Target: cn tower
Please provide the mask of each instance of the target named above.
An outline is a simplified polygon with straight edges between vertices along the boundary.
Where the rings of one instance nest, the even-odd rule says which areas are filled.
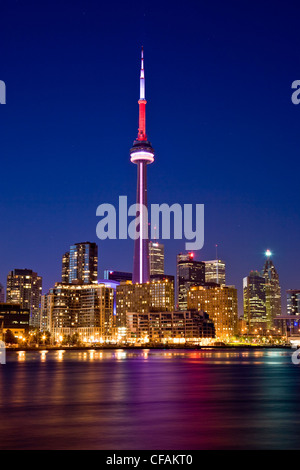
[[[145,98],[145,82],[144,59],[144,53],[142,47],[141,58],[140,87],[140,98],[138,102],[139,106],[139,126],[137,139],[134,141],[133,146],[130,151],[131,162],[137,164],[137,222],[139,229],[137,226],[137,237],[135,241],[134,252],[133,283],[146,283],[150,281],[149,249],[148,228],[148,220],[146,211],[138,209],[143,207],[147,209],[147,165],[154,162],[154,151],[151,144],[148,140],[146,132],[146,106],[147,102]]]

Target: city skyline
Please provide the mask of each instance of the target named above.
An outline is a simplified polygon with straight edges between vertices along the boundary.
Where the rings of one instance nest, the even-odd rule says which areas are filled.
[[[297,145],[299,110],[290,100],[291,82],[296,79],[293,60],[276,36],[277,56],[273,52],[274,43],[265,38],[269,33],[273,40],[276,19],[266,24],[267,11],[262,7],[257,18],[255,5],[249,15],[263,35],[269,60],[267,65],[259,51],[260,42],[250,30],[240,34],[240,44],[234,41],[234,28],[227,36],[227,44],[221,44],[222,26],[217,22],[212,32],[204,20],[209,18],[210,7],[205,5],[202,17],[202,29],[192,33],[183,25],[186,36],[182,41],[175,33],[175,26],[181,15],[175,7],[173,18],[168,18],[169,37],[160,33],[158,39],[150,29],[167,17],[167,9],[165,5],[156,18],[157,4],[146,5],[145,27],[149,34],[133,34],[124,45],[118,39],[124,31],[122,23],[132,24],[141,16],[138,10],[132,17],[122,6],[115,20],[120,29],[115,39],[103,19],[110,13],[109,5],[104,9],[103,18],[94,20],[89,12],[84,19],[83,9],[74,9],[67,25],[51,16],[51,22],[74,38],[73,24],[84,20],[81,51],[78,58],[76,47],[60,37],[51,46],[43,36],[47,61],[40,54],[40,45],[33,43],[34,32],[41,32],[35,19],[41,13],[38,8],[32,17],[33,29],[27,36],[20,26],[27,14],[21,7],[15,15],[10,6],[4,5],[7,22],[2,32],[4,38],[12,24],[18,32],[4,51],[2,77],[7,85],[7,105],[1,108],[0,122],[5,138],[2,143],[4,184],[1,202],[2,217],[7,229],[1,236],[2,245],[0,281],[4,285],[8,272],[16,268],[29,268],[43,276],[43,293],[47,292],[60,278],[60,259],[66,247],[78,240],[96,241],[99,247],[99,279],[105,269],[132,271],[132,241],[97,241],[95,233],[96,222],[95,211],[98,203],[111,202],[122,192],[135,201],[134,170],[129,163],[128,150],[137,121],[136,108],[138,60],[142,43],[147,53],[150,95],[148,124],[158,155],[150,176],[149,199],[154,202],[198,202],[206,205],[205,231],[206,237],[204,248],[195,254],[198,260],[214,259],[215,244],[219,244],[219,257],[226,261],[228,280],[238,289],[240,306],[242,301],[242,280],[251,269],[261,269],[265,248],[270,247],[274,253],[274,261],[280,275],[282,291],[299,288],[297,265],[300,256],[297,241],[299,226],[297,212],[299,197],[290,167],[298,165]],[[183,243],[172,241],[165,246],[166,274],[176,274],[176,254],[183,251]],[[17,47],[22,38],[32,52],[26,57],[33,73],[39,78],[38,83],[28,76],[22,84],[15,78],[21,75],[23,57]],[[286,47],[291,39],[288,29],[289,15],[281,17],[286,34],[282,40]],[[290,166],[274,164],[281,155],[287,155]],[[72,82],[71,74],[79,71],[82,84]],[[220,3],[220,10],[230,24],[231,6],[224,12]],[[78,114],[76,95],[78,88],[83,96]],[[251,71],[256,74],[256,83],[244,78]],[[258,159],[244,169],[243,162],[247,159],[250,163],[253,154]],[[90,73],[90,79],[78,69],[83,64]],[[96,40],[90,55],[84,56],[91,44],[91,37]],[[218,97],[219,76],[225,85]],[[286,66],[273,73],[278,60]],[[81,186],[73,184],[80,173],[83,182]],[[110,37],[100,47],[99,42],[105,33]],[[235,66],[234,57],[239,57],[242,70]],[[185,12],[192,25],[196,21],[190,13]],[[20,105],[26,114],[26,126],[20,112]],[[117,161],[120,168],[118,175],[112,161]],[[27,168],[27,183],[23,184],[23,175]],[[118,141],[115,149],[111,146],[112,138]],[[87,154],[89,165],[81,165]],[[42,156],[43,165],[34,165]],[[54,161],[55,172],[54,181],[51,169]],[[232,57],[226,50],[229,41]],[[244,47],[249,54],[241,57]],[[11,56],[19,58],[13,65]],[[191,85],[194,93],[191,107]],[[56,110],[60,105],[62,112],[58,115]],[[118,62],[111,61],[111,57],[118,57]],[[185,73],[193,67],[194,74]],[[172,79],[162,80],[171,73]],[[172,160],[172,175],[168,169]],[[69,62],[64,64],[66,54]]]

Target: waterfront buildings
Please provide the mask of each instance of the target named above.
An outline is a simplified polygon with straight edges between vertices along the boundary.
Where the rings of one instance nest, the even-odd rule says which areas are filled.
[[[205,283],[208,284],[213,283],[221,285],[226,285],[226,269],[225,262],[221,260],[217,259],[216,260],[206,261],[204,261],[205,265]]]
[[[238,314],[237,289],[232,286],[211,286],[194,286],[189,290],[187,299],[188,309],[204,311],[208,314],[210,319],[214,322],[217,339],[227,340],[238,333]]]
[[[150,241],[149,244],[150,269],[150,277],[152,276],[159,275],[163,275],[164,273],[164,245],[155,241]]]
[[[188,253],[186,254],[181,254],[177,255],[177,301],[178,309],[184,311],[188,309],[188,305],[187,303],[188,297],[188,293],[191,287],[197,285],[205,285],[205,262],[195,261],[193,253]]]
[[[21,305],[16,304],[0,303],[0,340],[9,329],[15,337],[21,339],[29,330],[30,310],[26,308],[22,308]]]
[[[214,325],[206,313],[194,311],[175,311],[167,312],[148,312],[146,313],[128,312],[126,316],[127,334],[127,340],[134,342],[165,343],[181,344],[188,343],[199,343],[202,339],[207,338],[213,339],[215,335]]]
[[[97,283],[98,273],[98,248],[97,243],[85,242],[83,243],[76,243],[70,247],[70,251],[64,254],[62,258],[62,283],[67,284],[74,284],[78,283],[89,284]]]
[[[148,140],[146,132],[146,106],[147,102],[145,96],[145,83],[144,60],[143,49],[142,51],[141,61],[140,82],[139,117],[139,126],[137,139],[134,141],[133,146],[130,151],[131,162],[137,164],[137,197],[136,202],[138,206],[143,210],[137,211],[137,219],[139,219],[139,223],[137,227],[138,236],[135,240],[134,249],[133,283],[137,283],[142,284],[150,281],[149,247],[148,230],[148,218],[146,212],[143,208],[147,209],[147,166],[154,162],[154,151],[151,144]]]
[[[114,289],[103,284],[85,284],[77,285],[58,283],[51,289],[47,295],[43,297],[42,310],[42,314],[43,322],[52,335],[55,341],[59,341],[62,337],[78,334],[82,341],[87,342],[103,342],[107,340],[111,340],[113,336],[114,318]]]
[[[7,284],[6,297],[7,303],[20,305],[22,309],[30,310],[30,326],[34,328],[39,328],[40,324],[40,309],[42,289],[42,277],[31,270],[27,269],[15,269],[8,274],[7,279]]]
[[[126,328],[126,314],[129,312],[142,313],[170,311],[174,311],[174,283],[167,279],[160,281],[153,281],[142,284],[134,284],[130,282],[120,284],[116,289],[116,301],[117,323],[118,328]]]

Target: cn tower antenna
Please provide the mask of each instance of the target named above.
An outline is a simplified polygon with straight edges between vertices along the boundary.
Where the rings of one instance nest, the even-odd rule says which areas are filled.
[[[140,81],[140,100],[145,100],[145,80],[144,61],[144,51],[142,46],[141,55],[141,62]]]

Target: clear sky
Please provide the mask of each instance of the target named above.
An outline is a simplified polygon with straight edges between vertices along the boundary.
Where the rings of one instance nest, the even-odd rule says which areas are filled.
[[[283,292],[289,288],[300,288],[299,147],[300,106],[291,103],[291,83],[300,78],[299,4],[287,1],[148,1],[50,0],[1,0],[1,50],[0,77],[7,85],[7,106],[0,106],[1,164],[0,216],[1,220],[0,282],[5,283],[8,271],[15,268],[31,268],[44,277],[44,293],[61,277],[61,255],[75,242],[96,241],[96,207],[103,203],[117,204],[119,195],[127,195],[131,203],[135,201],[136,167],[129,162],[129,150],[137,134],[140,48],[144,44],[145,54],[148,135],[156,152],[156,161],[149,169],[149,203],[205,203],[205,246],[195,257],[200,260],[215,258],[215,245],[219,244],[219,257],[227,262],[228,283],[238,286],[241,305],[242,279],[253,269],[261,269],[264,262],[264,251],[269,247],[274,253],[273,260],[279,272]],[[99,241],[99,279],[105,269],[132,271],[133,241]],[[176,254],[184,250],[184,241],[166,241],[166,273],[175,274]]]

